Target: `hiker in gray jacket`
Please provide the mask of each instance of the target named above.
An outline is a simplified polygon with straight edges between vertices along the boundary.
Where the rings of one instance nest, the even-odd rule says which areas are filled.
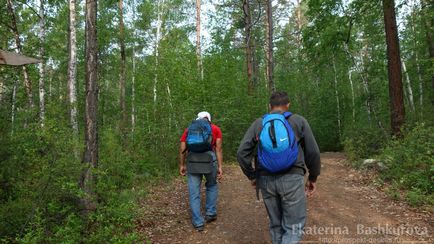
[[[298,155],[294,157],[294,162],[286,169],[276,173],[272,173],[264,169],[264,164],[257,157],[258,148],[258,144],[262,145],[259,139],[263,138],[261,132],[263,126],[263,118],[259,118],[254,121],[244,136],[238,149],[237,158],[241,168],[252,184],[261,190],[262,195],[270,220],[270,233],[273,244],[288,243],[298,243],[302,240],[304,227],[306,222],[306,196],[310,197],[316,190],[316,180],[320,173],[321,166],[320,157],[320,151],[307,120],[301,116],[296,114],[292,115],[286,111],[288,111],[290,104],[289,98],[286,92],[274,92],[271,96],[269,104],[270,108],[270,114],[290,114],[287,120],[294,133],[298,151]],[[309,174],[306,186],[304,183],[304,175],[306,172],[306,166]],[[271,131],[274,133],[274,127]],[[255,167],[251,166],[255,163]]]

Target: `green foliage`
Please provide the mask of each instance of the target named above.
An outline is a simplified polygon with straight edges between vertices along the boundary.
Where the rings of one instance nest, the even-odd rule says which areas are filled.
[[[155,0],[137,1],[125,0],[126,92],[129,119],[135,105],[135,127],[128,120],[124,133],[120,134],[119,82],[120,64],[118,20],[119,16],[117,1],[98,1],[98,74],[99,104],[98,108],[99,164],[93,171],[97,179],[94,191],[98,194],[98,209],[85,218],[81,213],[80,199],[84,194],[77,184],[83,167],[80,156],[83,146],[85,85],[84,80],[84,12],[81,4],[77,4],[77,35],[78,61],[77,66],[79,141],[74,140],[70,129],[67,93],[68,6],[65,1],[46,1],[47,43],[39,43],[37,7],[33,1],[13,1],[24,54],[39,58],[38,49],[43,44],[46,49],[46,122],[42,129],[38,122],[38,106],[28,109],[21,69],[0,66],[0,166],[0,241],[29,243],[126,242],[139,242],[134,225],[137,198],[143,195],[149,182],[176,174],[179,137],[200,110],[207,110],[212,114],[213,122],[222,128],[225,162],[234,159],[239,142],[252,121],[267,112],[268,91],[265,78],[263,11],[260,1],[251,1],[253,51],[257,76],[253,94],[247,94],[247,83],[244,35],[245,25],[239,1],[228,1],[216,5],[216,12],[208,17],[205,24],[211,39],[204,38],[202,52],[205,80],[199,78],[194,40],[194,4],[190,1],[166,1],[159,9]],[[432,8],[398,6],[402,58],[406,63],[416,106],[415,111],[410,110],[408,93],[405,97],[408,127],[403,139],[392,139],[388,136],[390,115],[387,81],[385,42],[381,1],[313,1],[302,1],[300,26],[296,23],[297,12],[288,1],[278,1],[273,15],[284,21],[275,21],[274,52],[276,88],[289,92],[293,111],[308,119],[322,151],[345,149],[352,162],[359,163],[361,159],[377,156],[390,168],[380,174],[379,185],[391,185],[387,193],[396,198],[405,197],[412,205],[433,204],[433,126],[424,123],[432,121],[432,60],[427,58],[425,20],[432,15]],[[8,13],[0,15],[0,48],[14,51],[14,35],[8,26],[12,23]],[[36,65],[28,65],[36,105],[39,76]],[[161,40],[156,58],[156,21],[159,10],[162,18]],[[0,0],[0,12],[7,13],[5,0]],[[132,75],[135,79],[135,100],[132,99]],[[135,53],[135,71],[132,64],[133,46]],[[14,83],[18,85],[14,101],[13,96]],[[79,158],[73,154],[77,148]],[[136,18],[132,19],[134,9]]]
[[[377,127],[361,127],[363,126],[355,128],[349,128],[345,131],[344,138],[344,149],[351,162],[358,163],[363,159],[369,158],[379,153],[380,151],[389,139],[387,136],[385,136],[383,131]]]
[[[369,158],[375,158],[383,162],[387,168],[378,173],[379,181],[391,184],[386,188],[386,192],[392,199],[398,199],[405,198],[412,206],[429,205],[434,205],[434,126],[424,123],[408,124],[401,138],[397,138],[389,139],[381,135],[381,131],[370,128],[361,128],[350,130],[346,133],[344,142],[346,154],[349,158],[356,166],[360,166],[364,159]]]
[[[37,125],[31,124],[25,129],[17,132],[11,137],[2,138],[2,143],[8,143],[7,151],[16,153],[7,155],[1,159],[2,166],[0,170],[2,189],[0,211],[3,220],[0,225],[0,235],[5,236],[32,239],[44,238],[47,231],[54,231],[56,223],[61,223],[66,216],[76,213],[74,202],[77,202],[77,195],[78,191],[77,178],[79,174],[79,167],[75,167],[78,163],[71,154],[72,143],[66,129],[57,125],[55,121],[48,120],[43,130]]]
[[[58,127],[57,121],[48,120],[42,130],[38,125],[29,125],[25,130],[15,133],[13,137],[2,137],[0,141],[7,148],[2,148],[0,175],[1,182],[0,233],[4,241],[10,242],[15,241],[25,243],[57,243],[61,242],[76,243],[83,240],[82,231],[86,233],[84,239],[92,243],[111,242],[133,242],[138,239],[134,232],[136,201],[137,194],[132,190],[137,178],[144,174],[155,175],[154,167],[144,166],[148,161],[134,161],[130,155],[121,148],[120,139],[113,131],[103,131],[101,137],[101,151],[100,164],[94,175],[98,178],[96,188],[99,198],[97,211],[91,214],[88,221],[84,221],[80,212],[79,197],[83,194],[76,183],[80,176],[81,162],[75,159],[73,152],[74,145],[69,132],[70,128]],[[11,154],[12,150],[18,154]]]
[[[421,123],[423,124],[417,124],[406,132],[403,139],[392,140],[379,154],[379,158],[384,161],[388,169],[381,173],[380,177],[387,181],[395,182],[400,188],[407,191],[406,198],[412,205],[419,205],[425,203],[433,204],[434,190],[434,126]]]

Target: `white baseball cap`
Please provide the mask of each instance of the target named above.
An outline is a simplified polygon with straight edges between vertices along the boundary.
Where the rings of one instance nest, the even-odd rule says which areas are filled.
[[[209,122],[210,121],[211,123],[211,117],[210,113],[206,112],[207,111],[203,111],[199,113],[198,112],[197,119],[202,119],[207,118]]]

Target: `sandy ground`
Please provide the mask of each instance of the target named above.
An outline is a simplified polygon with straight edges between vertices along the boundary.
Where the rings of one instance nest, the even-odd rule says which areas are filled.
[[[434,243],[434,222],[432,212],[412,208],[404,203],[391,200],[380,190],[370,185],[369,178],[345,165],[345,155],[338,153],[322,153],[322,173],[318,180],[318,189],[315,195],[308,200],[308,220],[305,230],[305,235],[303,243]],[[164,183],[152,188],[147,198],[141,201],[141,216],[138,220],[139,231],[145,236],[149,243],[270,243],[268,228],[268,218],[262,201],[257,200],[254,188],[242,173],[238,166],[224,166],[224,178],[219,185],[218,220],[206,225],[204,232],[198,232],[193,229],[190,220],[187,188],[185,178],[179,178],[169,183]]]

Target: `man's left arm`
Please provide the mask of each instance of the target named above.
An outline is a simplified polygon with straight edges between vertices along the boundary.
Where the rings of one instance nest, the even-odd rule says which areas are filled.
[[[317,143],[308,122],[304,118],[302,129],[303,127],[304,141],[304,148],[305,162],[307,167],[309,171],[309,176],[308,181],[306,185],[306,192],[308,197],[311,197],[316,190],[316,182],[317,178],[320,174],[321,168],[320,151]]]
[[[223,160],[223,155],[222,142],[222,138],[217,138],[216,141],[216,153],[218,164],[217,178],[220,179],[222,178],[223,172],[222,168]]]

